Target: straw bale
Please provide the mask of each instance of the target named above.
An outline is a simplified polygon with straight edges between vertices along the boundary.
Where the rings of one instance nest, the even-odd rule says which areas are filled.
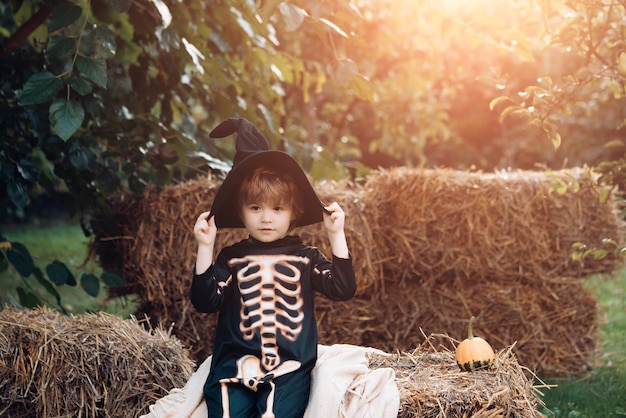
[[[488,174],[443,170],[396,169],[374,173],[363,185],[350,182],[319,182],[314,185],[323,201],[339,201],[347,214],[346,234],[353,254],[360,291],[378,290],[385,275],[401,279],[436,280],[451,274],[473,280],[480,278],[543,280],[569,278],[576,279],[598,273],[611,273],[622,266],[622,259],[613,251],[599,261],[590,257],[580,261],[571,260],[572,244],[580,242],[590,247],[600,247],[603,239],[610,238],[622,243],[624,227],[613,202],[601,203],[596,189],[582,173],[575,171],[553,173],[552,178],[542,172],[519,171]],[[121,195],[111,200],[117,225],[96,225],[98,251],[104,264],[123,268],[134,276],[146,276],[156,270],[161,277],[175,277],[190,270],[195,252],[192,230],[196,217],[209,208],[220,182],[215,179],[201,178],[159,190],[150,186],[143,196]],[[329,247],[325,232],[318,224],[295,230],[307,242],[329,253]],[[579,191],[561,194],[550,190],[555,177],[568,181],[576,180],[580,185]],[[220,231],[217,246],[221,247],[243,237],[243,230]],[[157,281],[147,292],[150,300],[164,295],[167,289]]]
[[[453,350],[458,342],[445,335],[430,335],[423,344],[410,352],[400,352],[387,356],[373,354],[370,358],[370,369],[389,367],[395,370],[397,384],[400,394],[400,405],[399,418],[473,417],[478,418],[514,417],[519,418],[538,418],[542,416],[537,409],[544,405],[539,396],[538,388],[533,386],[535,375],[518,363],[511,346],[497,351],[495,361],[488,369],[465,372],[460,371],[456,364]]]
[[[581,285],[573,282],[536,284],[518,282],[504,286],[495,282],[459,282],[431,289],[409,281],[404,286],[389,283],[385,293],[358,296],[354,301],[334,302],[321,297],[316,300],[316,309],[321,343],[337,342],[374,347],[387,352],[412,349],[423,342],[423,333],[445,333],[462,340],[467,337],[468,320],[472,315],[476,317],[475,334],[484,338],[498,350],[516,343],[515,353],[523,365],[542,375],[559,376],[576,375],[590,368],[590,359],[597,349],[598,319],[599,314],[597,300]]]
[[[386,273],[394,277],[432,281],[452,275],[474,280],[481,278],[495,278],[502,280],[523,278],[535,281],[566,278],[576,279],[598,273],[611,273],[622,266],[622,260],[614,250],[602,260],[585,259],[581,262],[571,260],[572,244],[580,242],[591,248],[600,247],[603,239],[610,238],[622,243],[624,227],[614,202],[601,203],[597,188],[581,169],[550,173],[527,171],[509,171],[493,173],[465,172],[445,169],[425,170],[399,168],[372,175],[365,184],[364,205],[369,208],[376,207],[371,216],[374,242],[387,250],[384,255]],[[563,193],[551,190],[556,180],[576,184]]]
[[[331,314],[320,296],[320,321],[324,326],[325,343],[344,342],[356,344],[367,341],[387,351],[404,345],[403,335],[416,326],[427,325],[432,332],[447,330],[482,312],[476,304],[489,302],[490,316],[508,318],[508,329],[528,329],[528,314],[520,314],[524,296],[530,301],[537,301],[531,310],[534,319],[544,313],[554,321],[535,321],[532,335],[539,340],[518,345],[528,353],[519,357],[538,370],[569,373],[580,370],[593,346],[588,339],[596,323],[568,322],[575,302],[583,297],[579,314],[595,320],[595,304],[578,284],[581,278],[594,273],[609,273],[622,266],[622,260],[611,254],[601,260],[587,259],[576,263],[571,258],[571,243],[582,242],[593,248],[608,236],[619,242],[624,229],[613,202],[600,203],[597,192],[581,172],[575,170],[553,173],[551,177],[542,172],[469,173],[451,170],[400,169],[375,171],[364,183],[323,181],[314,184],[321,199],[326,202],[338,201],[346,212],[346,234],[353,256],[358,285],[358,299],[339,305],[347,312],[356,312],[353,319]],[[154,324],[174,324],[175,334],[190,348],[195,359],[200,361],[210,354],[216,315],[197,314],[187,298],[196,250],[193,227],[198,214],[209,209],[221,181],[210,177],[196,179],[159,190],[150,186],[142,196],[128,194],[118,195],[111,200],[115,224],[94,224],[96,235],[91,247],[93,254],[99,254],[102,266],[120,271],[130,281],[127,286],[112,291],[112,296],[137,293],[141,302],[137,312],[147,314]],[[304,241],[330,255],[327,234],[319,224],[296,229]],[[549,331],[548,324],[567,331],[568,346],[581,347],[563,359],[544,347],[553,345],[555,339]],[[554,178],[578,182],[581,190],[561,194],[549,191]],[[218,231],[217,249],[244,238],[244,230]],[[509,332],[494,322],[494,334],[502,336],[501,347],[521,337],[509,338]],[[408,316],[410,322],[397,318],[419,304],[421,316]],[[462,305],[466,309],[451,316],[441,312],[456,312]],[[511,300],[502,296],[508,292],[517,292]],[[437,309],[426,315],[429,304]]]
[[[195,365],[181,343],[162,328],[147,330],[137,320],[124,320],[117,316],[101,313],[67,317],[46,308],[22,311],[6,308],[0,312],[0,415],[14,418],[27,417],[84,417],[88,418],[123,417],[137,417],[147,412],[147,406],[166,395],[172,387],[182,387],[194,371]]]

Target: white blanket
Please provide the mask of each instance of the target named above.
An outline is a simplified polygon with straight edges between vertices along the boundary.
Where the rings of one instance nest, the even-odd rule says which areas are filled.
[[[395,380],[395,372],[392,368],[369,369],[367,355],[371,353],[384,355],[387,353],[372,348],[340,344],[329,346],[318,345],[318,360],[312,372],[312,383],[310,397],[305,414],[305,418],[392,418],[397,417],[400,404],[399,392]],[[149,413],[139,418],[205,418],[209,415],[203,396],[203,387],[210,370],[211,356],[202,363],[183,388],[173,388],[168,395],[149,406]]]

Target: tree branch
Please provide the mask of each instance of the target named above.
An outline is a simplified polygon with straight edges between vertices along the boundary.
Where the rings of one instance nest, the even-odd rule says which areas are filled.
[[[48,19],[53,9],[48,4],[44,4],[40,9],[27,20],[24,24],[20,26],[12,36],[8,38],[5,44],[6,49],[0,52],[0,57],[5,58],[9,57],[17,47],[23,43],[34,31]]]

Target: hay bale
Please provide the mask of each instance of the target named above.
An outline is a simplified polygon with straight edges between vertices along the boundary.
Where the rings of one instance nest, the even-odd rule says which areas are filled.
[[[354,320],[321,309],[319,314],[324,344],[339,342],[358,344],[362,342],[386,350],[404,347],[409,330],[424,325],[432,332],[451,331],[471,316],[486,312],[476,307],[478,300],[502,302],[489,305],[489,317],[510,319],[506,329],[529,329],[528,315],[519,313],[525,291],[528,300],[538,300],[533,315],[542,310],[551,321],[536,321],[533,336],[547,340],[518,345],[526,354],[519,356],[531,367],[551,373],[571,373],[587,366],[584,359],[593,349],[588,336],[597,328],[595,323],[572,322],[559,311],[571,312],[574,307],[569,301],[583,299],[578,315],[595,320],[595,305],[577,283],[589,274],[612,272],[622,266],[622,260],[613,253],[601,260],[572,261],[571,243],[582,242],[593,248],[608,236],[622,243],[623,226],[613,202],[601,203],[592,184],[577,170],[552,173],[552,177],[540,172],[470,173],[450,170],[399,169],[374,172],[363,184],[348,182],[317,182],[315,188],[324,202],[338,201],[347,213],[346,235],[353,254],[359,290],[357,300],[338,305],[354,313]],[[99,254],[102,266],[120,271],[130,281],[127,287],[113,290],[112,296],[137,293],[141,302],[137,312],[147,314],[154,324],[175,324],[175,334],[190,348],[195,359],[200,361],[210,354],[216,317],[196,313],[187,297],[196,250],[193,226],[199,213],[209,209],[220,182],[212,178],[199,178],[159,190],[150,186],[142,196],[128,194],[116,196],[111,202],[115,218],[115,225],[94,225],[96,235],[91,247],[93,254]],[[546,354],[553,341],[549,326],[569,332],[568,345],[581,347],[570,360]],[[330,254],[326,233],[319,224],[296,229],[306,242]],[[218,234],[217,248],[246,237],[244,230],[220,230]],[[555,178],[580,184],[579,191],[561,194],[549,191]],[[493,334],[502,336],[501,347],[521,338],[494,322]],[[436,313],[426,314],[430,302],[420,295],[442,296]],[[550,297],[551,293],[537,294],[545,286],[572,297]],[[408,322],[396,317],[419,306],[420,316],[408,315]],[[518,291],[510,301],[500,296],[514,290]],[[456,307],[465,305],[463,313],[444,304]],[[376,318],[360,322],[358,318]],[[447,316],[440,312],[456,312]]]
[[[485,278],[501,280],[522,278],[534,281],[569,278],[575,280],[589,275],[610,273],[622,267],[624,261],[613,251],[600,261],[590,258],[580,261],[571,260],[572,244],[579,242],[597,248],[605,237],[623,243],[624,225],[613,202],[601,203],[596,188],[582,172],[574,170],[551,173],[520,171],[491,174],[461,172],[452,170],[427,170],[402,168],[373,173],[363,185],[347,182],[319,182],[314,185],[323,201],[339,201],[347,213],[346,234],[355,258],[355,267],[360,292],[379,290],[385,277],[426,281],[453,276],[474,280]],[[209,208],[220,183],[217,179],[201,178],[159,190],[150,186],[143,196],[129,194],[117,196],[111,200],[117,225],[95,225],[97,250],[104,265],[125,270],[129,277],[177,277],[189,271],[195,252],[193,225],[198,214]],[[325,251],[330,251],[325,232],[318,224],[297,229],[305,241]],[[220,248],[245,236],[242,230],[220,231],[217,244]],[[561,194],[550,190],[555,180],[577,182],[579,189]],[[147,289],[148,300],[155,300],[167,293],[168,287],[157,281]]]
[[[489,369],[466,372],[461,372],[456,364],[453,349],[455,341],[446,335],[432,335],[420,346],[411,352],[400,352],[390,356],[372,355],[370,359],[370,368],[374,369],[386,367],[394,368],[400,395],[400,404],[399,418],[475,417],[480,418],[512,417],[523,418],[538,418],[542,416],[538,411],[538,406],[544,406],[533,383],[535,376],[517,362],[511,346],[497,352],[494,363]]]
[[[148,331],[135,320],[124,320],[116,316],[103,313],[67,317],[46,308],[21,311],[6,308],[0,312],[0,415],[16,418],[25,417],[137,417],[147,412],[147,406],[168,393],[172,387],[182,387],[194,371],[195,366],[187,351],[169,332],[159,328]]]
[[[445,333],[463,340],[466,336],[468,320],[472,315],[476,316],[475,333],[488,340],[498,350],[516,343],[515,353],[522,364],[535,372],[548,376],[576,375],[590,368],[590,359],[597,349],[598,319],[599,315],[597,301],[582,285],[570,282],[537,284],[514,282],[504,286],[495,282],[451,282],[450,286],[430,288],[408,281],[405,285],[389,284],[384,294],[360,295],[354,300],[346,302],[334,302],[318,297],[316,310],[320,339],[323,343],[338,342],[374,347],[387,352],[412,349],[423,341],[423,333]]]
[[[363,204],[369,208],[377,208],[372,212],[373,242],[385,249],[385,273],[396,279],[431,281],[452,276],[469,280],[494,279],[502,281],[522,279],[537,282],[553,279],[570,278],[574,280],[593,274],[609,273],[621,268],[623,260],[612,247],[606,258],[599,260],[588,258],[581,262],[572,260],[572,244],[579,242],[591,247],[602,247],[602,240],[608,237],[623,243],[624,225],[613,202],[601,203],[596,185],[579,169],[551,173],[527,171],[512,171],[493,173],[464,172],[452,170],[420,170],[401,168],[382,172],[369,178],[364,187]],[[552,190],[556,182],[573,186],[560,192]]]

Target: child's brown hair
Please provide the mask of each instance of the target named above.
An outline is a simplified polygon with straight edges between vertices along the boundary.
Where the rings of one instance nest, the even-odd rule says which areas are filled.
[[[302,197],[293,178],[287,174],[267,167],[258,167],[241,182],[238,198],[237,205],[239,212],[243,206],[250,203],[269,203],[273,204],[278,203],[282,205],[290,207],[293,213],[292,226],[304,212]]]

